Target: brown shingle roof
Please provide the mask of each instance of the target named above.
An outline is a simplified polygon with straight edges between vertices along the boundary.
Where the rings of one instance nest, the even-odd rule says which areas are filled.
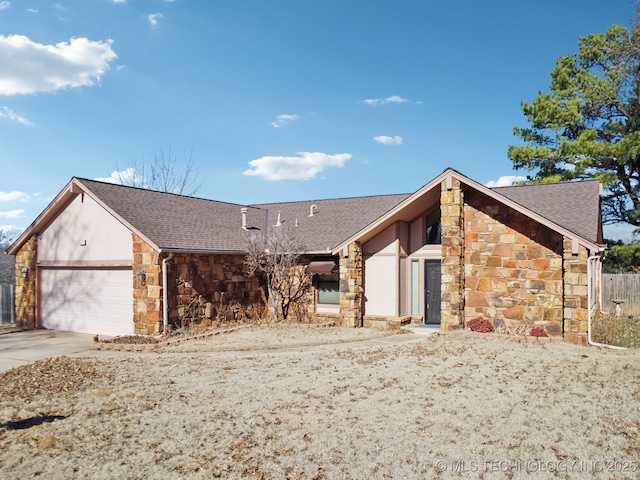
[[[531,184],[527,185],[493,188],[492,190],[503,195],[513,201],[578,235],[594,243],[602,243],[600,215],[600,182],[594,181],[567,182],[548,184]]]
[[[284,203],[262,204],[253,206],[269,212],[269,225],[275,225],[279,211],[284,225],[294,225],[298,221],[298,232],[309,251],[326,251],[338,245],[354,233],[364,228],[410,195],[408,194],[359,197]],[[313,217],[309,217],[311,205],[316,205],[317,209]]]
[[[84,179],[76,179],[119,217],[161,249],[192,251],[241,251],[245,243],[246,232],[241,228],[241,205],[159,192]],[[298,221],[297,229],[308,251],[326,251],[328,247],[334,247],[352,233],[364,227],[409,195],[405,194],[323,200],[255,205],[248,207],[247,223],[252,231],[263,231],[266,224],[274,226],[281,211],[282,226],[294,225]],[[310,205],[317,205],[314,217],[309,217]]]
[[[241,205],[159,192],[84,179],[75,179],[132,228],[163,250],[203,251],[242,251],[247,233],[241,227]],[[247,222],[250,231],[259,232],[276,224],[279,211],[283,226],[295,226],[309,252],[324,252],[339,245],[351,236],[360,231],[411,195],[408,194],[374,196],[263,204],[248,206]],[[591,242],[601,242],[601,231],[599,202],[600,184],[596,181],[500,187],[492,190]],[[311,205],[317,206],[313,216],[309,216]]]

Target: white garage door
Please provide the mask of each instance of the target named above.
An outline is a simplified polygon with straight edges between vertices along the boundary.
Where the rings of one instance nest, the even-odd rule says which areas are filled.
[[[100,269],[42,269],[40,279],[41,283],[40,298],[41,323],[44,328],[58,330],[107,335],[127,335],[133,333],[133,282],[131,269],[112,270]]]

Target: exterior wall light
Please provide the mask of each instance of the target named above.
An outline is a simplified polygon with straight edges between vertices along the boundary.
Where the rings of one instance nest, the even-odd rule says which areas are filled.
[[[21,274],[23,278],[27,278],[29,270],[28,267],[22,267],[21,272]]]
[[[136,277],[139,283],[143,284],[141,285],[146,285],[146,271],[143,267],[137,274]]]

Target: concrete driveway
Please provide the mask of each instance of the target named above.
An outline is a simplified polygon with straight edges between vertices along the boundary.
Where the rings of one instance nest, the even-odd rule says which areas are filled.
[[[85,352],[89,352],[93,339],[93,335],[49,330],[31,330],[4,334],[0,336],[0,373],[18,366],[25,365],[40,359],[56,356],[68,355]]]

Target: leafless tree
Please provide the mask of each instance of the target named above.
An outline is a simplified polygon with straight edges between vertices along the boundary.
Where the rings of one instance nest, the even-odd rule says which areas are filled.
[[[247,254],[245,260],[248,275],[261,274],[265,276],[268,292],[268,299],[273,309],[276,321],[287,319],[290,307],[304,298],[311,287],[311,276],[305,273],[304,266],[299,263],[301,256],[305,249],[305,245],[296,234],[294,228],[282,227],[272,227],[266,236],[261,233],[252,233],[247,236],[246,247]]]
[[[14,229],[0,227],[0,251],[3,251],[11,245],[19,235],[18,231]]]
[[[172,151],[170,146],[166,151],[154,152],[152,159],[148,161],[143,158],[141,162],[134,160],[129,168],[121,169],[116,162],[116,179],[119,184],[159,191],[193,196],[201,189],[202,183],[198,178],[197,167],[193,164],[193,151],[184,153],[184,160],[180,161]]]

